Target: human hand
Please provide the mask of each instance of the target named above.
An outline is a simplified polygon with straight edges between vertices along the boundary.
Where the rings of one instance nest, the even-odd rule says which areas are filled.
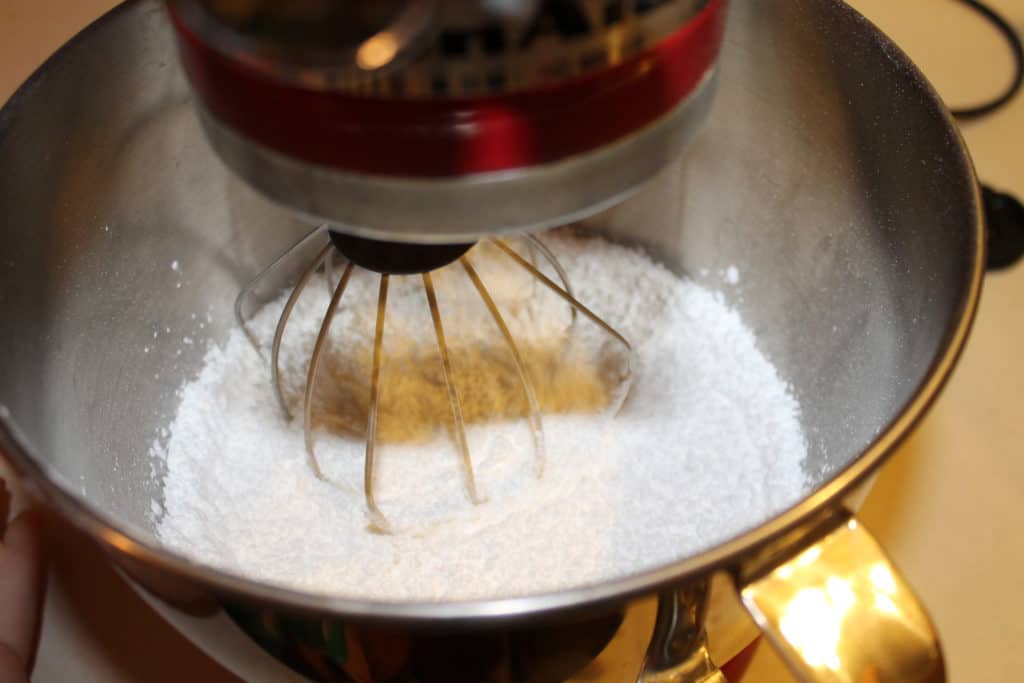
[[[12,509],[13,495],[2,476],[4,472],[0,466],[0,683],[28,683],[38,636],[44,584],[41,555],[39,520],[37,512],[32,509],[24,510],[8,523],[8,517]]]

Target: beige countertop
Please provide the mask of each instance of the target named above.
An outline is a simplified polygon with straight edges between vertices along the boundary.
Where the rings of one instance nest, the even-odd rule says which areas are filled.
[[[953,681],[1012,681],[1024,670],[1024,591],[1019,588],[1024,571],[1024,546],[1020,539],[1020,493],[1024,485],[1024,315],[1024,265],[1011,272],[987,276],[981,307],[970,343],[948,388],[918,431],[885,468],[863,510],[863,521],[878,535],[928,605],[941,633]],[[41,650],[34,680],[43,683],[75,681],[228,681],[235,680],[158,618],[101,562],[92,548],[72,538],[53,547],[55,566],[50,585]],[[1011,65],[1006,48],[993,30],[953,0],[856,0],[851,2],[903,46],[950,104],[974,103],[999,90],[1010,77]],[[54,50],[114,2],[110,0],[0,0],[0,103]],[[1018,97],[1007,109],[962,129],[982,180],[1024,198],[1024,97]],[[749,678],[753,683],[789,680],[773,655],[762,647]],[[991,0],[1019,30],[1024,33],[1024,0]]]

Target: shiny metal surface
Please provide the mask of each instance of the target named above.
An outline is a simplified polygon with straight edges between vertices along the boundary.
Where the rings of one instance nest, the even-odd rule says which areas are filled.
[[[801,552],[743,587],[741,593],[745,605],[799,679],[838,683],[935,683],[946,680],[943,661],[934,627],[904,579],[892,565],[874,538],[855,519],[850,519]]]
[[[429,99],[442,91],[447,96],[466,97],[500,94],[555,84],[624,62],[686,25],[707,4],[707,0],[661,0],[657,2],[576,0],[555,6],[532,0],[493,2],[481,0],[332,0],[302,3],[273,0],[235,0],[227,3],[208,0],[167,0],[169,4],[194,32],[223,53],[239,60],[273,78],[309,88],[388,98]]]
[[[269,2],[262,0],[247,0],[226,3],[206,0],[169,0],[167,4],[197,36],[216,47],[221,54],[237,58],[270,76],[308,87],[313,84],[354,88],[371,81],[383,68],[388,74],[395,65],[404,65],[426,52],[438,35],[440,26],[439,3],[434,0],[378,0],[374,2]]]
[[[695,581],[676,591],[667,591],[659,595],[657,615],[650,645],[638,683],[727,683],[726,678],[712,661],[708,648],[705,626],[710,587],[709,580]]]
[[[711,105],[717,79],[713,70],[689,97],[668,114],[645,129],[600,149],[556,162],[517,170],[475,174],[468,177],[420,179],[345,172],[296,160],[248,138],[223,124],[196,102],[204,130],[221,160],[269,198],[304,214],[311,223],[329,223],[345,227],[346,232],[365,237],[408,242],[453,243],[472,241],[482,236],[546,228],[582,219],[621,201],[678,156],[700,128]]]
[[[168,15],[178,37],[177,48],[213,147],[239,176],[274,201],[353,236],[377,236],[388,241],[467,243],[488,234],[540,229],[577,220],[615,203],[666,165],[692,137],[707,112],[727,4],[724,0],[661,0],[657,2],[578,0],[563,3],[418,0],[283,2],[271,0],[167,0]],[[561,192],[542,193],[554,184]]]
[[[938,99],[900,52],[844,4],[830,0],[736,3],[721,65],[721,89],[708,125],[689,153],[623,204],[587,221],[594,230],[644,247],[670,267],[713,285],[715,270],[735,264],[744,280],[729,296],[800,399],[811,452],[805,467],[816,489],[777,518],[701,554],[614,581],[559,593],[470,603],[386,604],[280,589],[219,572],[164,550],[153,534],[152,505],[160,502],[160,461],[149,453],[150,441],[175,410],[177,385],[201,367],[204,341],[222,339],[233,324],[233,294],[306,229],[233,179],[207,148],[173,57],[170,37],[157,2],[130,2],[61,50],[0,113],[0,314],[6,325],[0,344],[0,446],[36,490],[101,542],[128,574],[173,605],[199,610],[214,597],[229,596],[273,608],[345,615],[349,619],[460,623],[535,618],[545,613],[625,600],[721,568],[737,569],[755,552],[784,538],[791,549],[805,543],[805,527],[870,474],[922,415],[949,374],[967,334],[980,289],[982,236],[973,173],[956,131]],[[558,194],[540,185],[530,201]]]

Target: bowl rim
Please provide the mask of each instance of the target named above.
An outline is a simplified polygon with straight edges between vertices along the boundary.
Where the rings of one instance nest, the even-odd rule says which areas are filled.
[[[957,307],[940,343],[941,349],[910,396],[862,453],[799,501],[761,524],[697,554],[602,583],[519,597],[443,602],[386,602],[299,590],[251,579],[206,565],[146,540],[146,531],[128,528],[75,494],[56,472],[32,455],[32,448],[20,433],[9,411],[0,404],[0,454],[6,455],[31,490],[58,510],[77,527],[108,548],[142,564],[213,590],[217,594],[259,602],[301,612],[330,613],[362,621],[457,622],[506,621],[624,601],[721,570],[737,570],[752,554],[817,519],[822,512],[834,508],[861,485],[887,460],[925,415],[947,381],[962,352],[976,315],[984,275],[985,231],[979,187],[973,164],[958,128],[937,93],[903,51],[867,19],[840,0],[812,0],[865,25],[886,52],[940,116],[963,170],[965,198],[969,201],[973,241]],[[49,57],[15,92],[0,111],[0,125],[22,97],[77,43],[83,42],[125,13],[138,10],[163,10],[160,0],[127,0],[89,24]]]

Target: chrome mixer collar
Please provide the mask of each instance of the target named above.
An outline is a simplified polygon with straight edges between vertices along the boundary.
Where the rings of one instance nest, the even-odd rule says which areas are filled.
[[[346,233],[393,242],[469,244],[486,235],[534,230],[569,223],[617,202],[678,155],[707,112],[725,19],[726,0],[372,0],[167,0],[182,60],[194,90],[205,131],[222,160],[253,187],[317,224],[325,222]]]

